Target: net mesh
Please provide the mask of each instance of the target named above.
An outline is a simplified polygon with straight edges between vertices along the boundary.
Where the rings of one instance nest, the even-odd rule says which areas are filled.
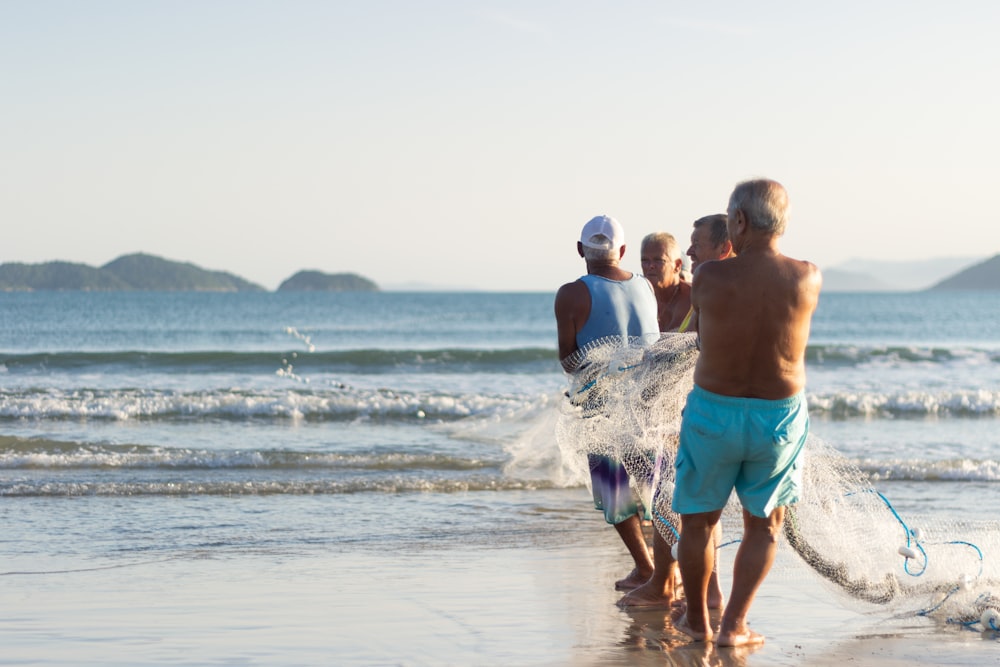
[[[953,519],[932,514],[903,517],[873,484],[868,476],[826,442],[811,433],[804,449],[802,500],[787,510],[782,548],[789,548],[843,599],[897,615],[925,615],[964,625],[995,623],[991,610],[1000,609],[1000,522]],[[674,460],[684,403],[693,383],[693,371],[698,355],[695,334],[664,334],[653,344],[617,337],[601,339],[576,352],[570,361],[576,366],[555,431],[565,463],[590,482],[586,454],[600,454],[620,460],[628,472],[637,498],[654,512],[654,524],[669,544],[676,542],[680,519],[670,510]],[[739,542],[743,514],[734,494],[722,515],[723,543]]]

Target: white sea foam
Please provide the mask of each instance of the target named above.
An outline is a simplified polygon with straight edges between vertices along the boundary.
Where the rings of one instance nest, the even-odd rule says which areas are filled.
[[[41,391],[30,393],[0,393],[0,419],[91,419],[106,420],[218,418],[233,419],[285,418],[300,419],[412,418],[455,419],[478,415],[509,413],[537,401],[538,397],[474,394],[453,395],[443,393],[353,389],[255,392],[239,390],[221,390],[194,392],[124,389],[118,390]]]
[[[1000,481],[1000,460],[976,460],[963,458],[940,461],[912,460],[877,460],[863,459],[857,462],[860,469],[868,473],[874,481],[897,480],[932,481],[938,480],[959,481]]]
[[[907,390],[895,392],[841,391],[830,393],[808,392],[808,401],[811,412],[827,412],[838,415],[865,415],[894,414],[929,415],[943,414],[959,416],[987,416],[1000,414],[1000,392],[983,389],[960,391],[915,391]]]

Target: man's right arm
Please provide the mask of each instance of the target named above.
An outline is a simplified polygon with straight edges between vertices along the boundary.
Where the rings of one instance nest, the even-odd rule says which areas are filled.
[[[582,282],[578,281],[561,286],[557,293],[554,306],[557,328],[559,358],[565,371],[570,372],[575,371],[575,365],[568,361],[569,357],[577,350],[576,335],[589,313],[589,293]],[[581,320],[582,305],[586,305],[586,312]]]

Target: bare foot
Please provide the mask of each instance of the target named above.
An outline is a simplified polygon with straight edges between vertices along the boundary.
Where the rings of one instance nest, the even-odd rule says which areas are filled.
[[[707,642],[712,640],[713,634],[711,627],[706,624],[703,631],[692,628],[687,617],[686,606],[674,608],[671,614],[673,627],[678,631],[687,635],[697,642]]]
[[[745,628],[743,632],[720,632],[716,644],[721,647],[731,647],[754,646],[763,644],[765,640],[764,636],[749,629]]]
[[[626,577],[615,582],[615,590],[622,591],[630,591],[640,586],[645,583],[651,575],[650,573],[644,575],[639,572],[638,569],[633,569]]]
[[[674,602],[673,593],[660,590],[650,582],[646,582],[625,595],[617,602],[617,606],[625,610],[668,610]]]

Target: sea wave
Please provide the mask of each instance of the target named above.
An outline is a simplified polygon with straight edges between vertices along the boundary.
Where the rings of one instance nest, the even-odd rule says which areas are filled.
[[[0,367],[5,373],[78,372],[134,369],[170,373],[187,373],[238,372],[251,373],[270,372],[293,364],[297,369],[330,372],[357,370],[369,373],[398,372],[408,367],[424,369],[432,368],[437,372],[463,372],[478,371],[519,373],[539,366],[553,370],[559,369],[555,349],[536,348],[492,349],[447,348],[443,349],[365,349],[309,352],[287,351],[196,351],[174,352],[120,351],[0,354]]]
[[[0,496],[250,495],[494,491],[564,488],[567,482],[553,477],[511,475],[503,458],[462,457],[453,455],[392,452],[342,453],[272,450],[237,450],[225,451],[133,445],[87,444],[0,436]],[[861,459],[851,462],[875,482],[900,481],[1000,482],[1000,460],[957,458],[945,460]]]
[[[857,461],[858,467],[875,481],[989,481],[1000,481],[1000,461],[959,458],[939,461],[918,461],[901,459],[886,461],[879,461],[868,459]]]
[[[431,372],[443,374],[472,375],[479,373],[504,374],[544,374],[556,376],[561,372],[555,350],[541,347],[506,349],[443,348],[439,349],[363,349],[314,351],[277,350],[271,351],[228,351],[218,350],[171,352],[137,350],[14,353],[0,354],[0,374],[9,377],[43,377],[52,374],[69,376],[95,374],[134,377],[152,373],[195,376],[217,374],[263,376],[275,374],[297,379],[326,374],[342,375],[349,374],[388,375]],[[807,364],[815,370],[836,370],[840,368],[901,369],[950,368],[961,372],[1000,365],[1000,351],[962,347],[866,346],[843,344],[813,344],[806,349]]]
[[[78,469],[137,470],[270,470],[407,472],[413,470],[436,471],[473,471],[499,468],[505,460],[497,459],[456,457],[441,453],[373,452],[369,453],[338,453],[273,449],[267,450],[217,450],[163,447],[142,445],[89,444],[43,439],[30,439],[0,435],[0,470]]]
[[[1000,351],[993,349],[982,349],[962,347],[878,346],[871,346],[844,344],[809,344],[806,354],[807,364],[818,366],[853,366],[876,365],[904,366],[915,364],[1000,364]]]
[[[127,388],[121,389],[58,389],[38,388],[20,391],[0,390],[0,422],[16,420],[183,421],[307,420],[313,422],[332,422],[370,419],[405,422],[429,420],[452,421],[473,417],[503,417],[529,407],[555,406],[560,396],[549,394],[504,394],[356,388],[343,385],[298,385],[293,389],[219,389],[196,391]],[[1000,417],[1000,390],[970,389],[966,390],[833,391],[808,393],[809,410],[817,416],[846,417],[939,416],[960,418]]]
[[[186,420],[307,419],[313,421],[349,421],[366,418],[407,421],[428,419],[446,421],[475,416],[503,415],[550,398],[484,394],[456,394],[378,389],[370,390],[341,386],[325,388],[260,391],[231,389],[198,391],[178,391],[154,389],[80,389],[76,390],[38,389],[27,391],[0,391],[0,420],[46,419],[141,420]]]
[[[499,453],[495,458],[428,453],[396,452],[341,453],[280,450],[215,450],[132,445],[92,444],[2,436],[0,440],[0,496],[145,496],[325,494],[492,491],[555,488],[560,484],[547,478],[511,476],[504,471],[505,457]]]
[[[810,412],[818,414],[824,413],[837,417],[860,416],[906,416],[935,415],[965,417],[981,417],[1000,416],[1000,391],[980,390],[950,391],[924,391],[907,390],[895,392],[883,392],[841,391],[830,393],[808,393],[808,401]]]
[[[261,480],[81,481],[47,480],[41,483],[29,480],[0,481],[0,496],[15,497],[114,496],[176,496],[303,495],[373,493],[389,494],[412,492],[459,493],[475,491],[507,491],[558,488],[556,484],[543,480],[516,480],[497,476],[465,479],[381,478],[372,480],[356,479],[347,480],[323,479]]]

